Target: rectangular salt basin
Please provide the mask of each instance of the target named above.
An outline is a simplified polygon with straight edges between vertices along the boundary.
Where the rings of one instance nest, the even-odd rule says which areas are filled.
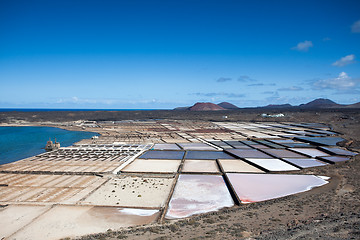
[[[252,146],[252,148],[259,149],[267,149],[270,147],[262,144],[255,144],[250,146]]]
[[[181,160],[183,157],[185,152],[183,151],[164,151],[150,150],[152,151],[148,151],[139,158],[144,159],[177,159]]]
[[[328,162],[333,163],[347,161],[349,160],[349,157],[339,156],[326,156],[324,157],[320,157],[320,159]]]
[[[331,153],[331,154],[338,155],[349,156],[353,156],[357,155],[357,153],[346,150],[336,147],[320,147],[320,149]]]
[[[265,172],[261,170],[241,160],[235,160],[229,159],[231,160],[225,159],[220,159],[218,160],[224,172],[246,172],[259,173],[263,173]]]
[[[287,163],[279,159],[266,159],[248,158],[244,158],[248,161],[255,164],[260,167],[269,171],[293,171],[298,170],[300,169]]]
[[[178,145],[174,144],[164,143],[157,143],[159,144],[155,144],[153,148],[155,150],[181,150],[181,149]]]
[[[299,154],[288,150],[282,149],[263,149],[263,151],[277,158],[304,158],[304,155]]]
[[[313,158],[323,156],[328,156],[330,155],[326,153],[314,148],[289,148],[294,151],[305,155]]]
[[[121,170],[123,172],[142,172],[163,173],[172,173],[177,172],[181,162],[181,160],[165,160],[159,159],[161,160],[149,159],[136,159],[131,163]]]
[[[50,208],[52,206],[36,206],[10,205],[0,209],[0,235],[1,239],[8,237],[13,234],[17,231],[33,221],[34,219],[38,217]]]
[[[103,185],[83,201],[80,204],[86,204],[108,206],[137,207],[163,207],[170,193],[171,187],[175,180],[174,178],[161,178],[139,177],[126,176],[126,177],[110,179],[107,183]]]
[[[295,158],[285,158],[283,159],[301,168],[316,167],[328,165],[327,163],[323,162],[320,161],[312,158],[301,158],[303,159]]]
[[[296,142],[292,143],[280,143],[283,145],[287,147],[288,148],[303,148],[301,147],[308,148],[312,146],[308,143],[305,143]]]
[[[232,149],[233,147],[229,145],[222,141],[211,141],[209,142],[215,145],[224,149]]]
[[[180,146],[185,150],[216,150],[216,149],[204,143],[179,143]]]
[[[118,229],[122,227],[126,227],[147,224],[155,222],[159,215],[159,210],[137,209],[131,209],[111,207],[74,206],[55,206],[50,210],[27,226],[19,231],[9,239],[62,239],[67,237],[74,238],[83,235],[105,232],[109,229]]]
[[[237,196],[241,203],[249,203],[263,201],[282,197],[310,190],[315,187],[319,187],[328,183],[329,182],[323,179],[323,178],[312,175],[296,175],[268,174],[248,174],[230,173],[226,173],[226,174]]]
[[[336,143],[339,142],[343,141],[344,139],[340,137],[296,137],[296,139],[298,139],[302,141],[309,142],[318,145],[332,146],[336,146]]]
[[[218,173],[219,171],[216,161],[210,160],[185,160],[182,170],[182,172],[186,172],[203,173]]]
[[[240,158],[272,158],[272,157],[260,151],[253,149],[250,150],[246,149],[231,149],[226,151]]]
[[[234,205],[233,200],[222,177],[218,175],[180,175],[169,204],[168,210],[166,214],[166,219],[175,219],[187,217],[196,214],[204,213],[218,210],[225,207],[230,207]]]
[[[235,148],[239,148],[250,149],[252,148],[238,141],[225,141],[226,143],[234,147]]]
[[[230,159],[235,158],[230,155],[222,151],[187,151],[185,158],[186,159],[214,159],[212,160],[219,159]]]
[[[270,140],[273,142],[281,144],[286,143],[292,143],[295,141],[291,139],[279,139],[277,140]]]

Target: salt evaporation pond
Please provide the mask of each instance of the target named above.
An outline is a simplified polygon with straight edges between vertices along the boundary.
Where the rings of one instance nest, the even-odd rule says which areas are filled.
[[[291,150],[298,152],[305,155],[313,158],[318,157],[324,156],[328,156],[330,155],[326,153],[314,148],[291,148]]]
[[[304,158],[300,159],[296,158],[285,158],[283,159],[301,168],[315,167],[324,166],[328,164],[323,162],[322,162],[318,160],[310,158]]]
[[[179,148],[176,144],[170,143],[158,143],[154,145],[153,149],[156,150],[181,150],[180,147]]]
[[[169,204],[168,210],[166,214],[166,219],[175,219],[187,217],[196,214],[204,213],[218,210],[225,207],[230,207],[234,205],[233,200],[222,177],[218,175],[180,175],[177,183],[175,187],[174,192]]]
[[[182,172],[205,173],[218,173],[219,171],[216,161],[212,160],[185,160],[182,171]]]
[[[123,169],[120,171],[125,172],[136,172],[145,173],[149,172],[156,173],[172,173],[177,172],[178,169],[181,162],[181,160],[168,160],[158,159],[160,160],[154,159],[137,159],[128,165]]]
[[[283,161],[279,159],[268,159],[246,158],[247,161],[251,162],[260,167],[269,171],[295,171],[300,169]]]
[[[236,159],[223,151],[188,151],[185,157],[185,159],[214,159],[212,160],[219,159]]]
[[[226,150],[230,153],[237,156],[237,157],[242,158],[271,158],[270,156],[258,150],[254,150],[254,149],[249,150],[245,149],[246,150],[240,149],[229,149],[231,150]]]
[[[185,152],[183,151],[166,151],[150,150],[143,154],[140,158],[143,159],[177,159],[181,160],[183,157]]]
[[[301,137],[297,136],[296,138],[303,141],[312,143],[313,144],[319,145],[332,146],[336,146],[337,143],[343,141],[344,139],[340,137]]]
[[[139,209],[130,209],[110,207],[92,206],[56,206],[52,208],[48,207],[48,211],[41,209],[44,213],[38,216],[36,220],[30,219],[27,223],[28,225],[20,231],[14,233],[11,237],[13,239],[62,239],[67,237],[72,238],[83,235],[104,232],[110,229],[115,229],[137,225],[149,224],[155,222],[159,215],[159,211],[155,210]],[[25,207],[30,208],[27,206],[11,206],[3,211],[9,211],[10,220],[6,221],[5,224],[12,224],[13,220],[21,218],[24,214],[20,211]]]
[[[241,203],[249,203],[263,201],[282,197],[310,190],[315,187],[319,187],[328,183],[323,177],[319,177],[314,175],[300,175],[266,174],[247,174],[229,173],[225,173],[230,182],[238,198]]]
[[[234,160],[222,159],[218,159],[219,163],[221,166],[223,170],[223,172],[246,172],[259,173],[263,173],[265,172],[241,160]]]

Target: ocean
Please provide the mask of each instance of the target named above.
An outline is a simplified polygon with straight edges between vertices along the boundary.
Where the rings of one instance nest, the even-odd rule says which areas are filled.
[[[99,134],[91,132],[75,131],[70,131],[58,128],[50,127],[0,127],[0,165],[3,164],[13,162],[25,158],[39,154],[45,152],[44,148],[50,137],[53,142],[56,139],[61,145],[61,147],[69,146],[83,139],[91,138],[91,137]]]
[[[171,110],[169,109],[59,109],[41,108],[0,108],[0,112],[43,112],[62,111],[145,111],[164,110]]]

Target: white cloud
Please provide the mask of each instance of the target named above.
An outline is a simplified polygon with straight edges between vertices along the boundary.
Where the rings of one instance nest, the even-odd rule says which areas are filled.
[[[313,45],[312,41],[308,41],[306,40],[303,42],[301,42],[297,44],[298,45],[290,49],[304,52],[307,52],[311,46],[312,48],[313,46]]]
[[[245,97],[245,94],[233,93],[218,92],[218,93],[213,92],[205,93],[201,93],[200,92],[191,94],[192,95],[208,97],[217,97],[222,96],[230,98],[240,98]]]
[[[232,78],[228,77],[221,77],[216,80],[218,82],[223,82],[232,81]]]
[[[349,54],[351,55],[348,55],[344,57],[343,57],[332,64],[334,66],[342,67],[343,66],[350,64],[355,63],[355,55],[353,54]]]
[[[74,103],[79,102],[79,98],[75,96],[71,98],[73,102],[76,102]]]
[[[304,90],[302,87],[294,86],[290,87],[284,88],[279,88],[278,91],[300,91]]]
[[[355,22],[354,22],[351,27],[352,32],[355,33],[360,33],[360,20],[359,20]]]
[[[238,80],[240,82],[251,82],[256,81],[256,80],[246,75],[243,75],[239,77]]]
[[[312,84],[314,89],[320,90],[323,89],[345,90],[351,89],[357,86],[357,80],[353,79],[346,74],[348,73],[342,72],[341,72],[338,77],[329,79],[323,79],[315,81]]]

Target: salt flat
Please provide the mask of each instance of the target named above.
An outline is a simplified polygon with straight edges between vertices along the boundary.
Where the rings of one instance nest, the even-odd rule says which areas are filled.
[[[175,179],[162,177],[156,178],[124,176],[126,177],[113,178],[94,192],[91,195],[81,202],[81,204],[100,205],[111,206],[134,207],[147,207],[158,208],[163,207],[169,195],[173,183]]]

